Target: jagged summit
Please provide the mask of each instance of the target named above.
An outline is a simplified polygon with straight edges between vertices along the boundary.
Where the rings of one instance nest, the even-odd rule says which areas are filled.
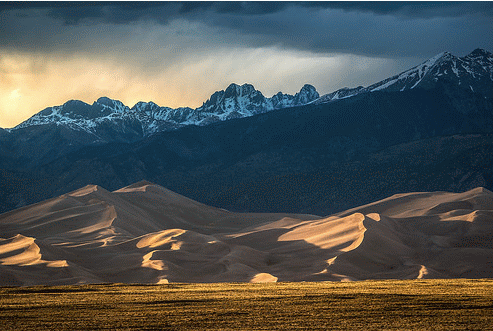
[[[138,101],[131,109],[131,110],[143,112],[149,111],[153,111],[159,108],[160,108],[160,106],[151,101],[149,102]]]
[[[255,89],[253,85],[247,84],[240,85],[233,83],[228,86],[226,90],[215,92],[201,107],[197,108],[191,119],[195,123],[202,125],[213,122],[236,118],[246,117],[265,112],[277,109],[299,106],[312,102],[318,98],[319,94],[313,86],[308,84],[304,85],[300,91],[294,95],[285,94],[279,92],[270,98],[266,98],[261,92]]]
[[[244,84],[240,86],[240,85],[233,83],[229,85],[225,91],[225,95],[229,97],[233,96],[237,96],[248,95],[253,93],[257,94],[258,93],[262,94],[259,91],[255,90],[254,86],[250,84]]]
[[[295,95],[293,103],[296,104],[306,104],[311,102],[319,98],[319,94],[316,90],[315,87],[309,84],[305,84],[300,91],[300,92]]]
[[[110,110],[121,113],[129,111],[129,107],[125,106],[121,101],[108,98],[109,97],[100,97],[93,105],[101,106],[101,107],[110,109]]]
[[[198,121],[202,120],[204,114],[214,114],[220,115],[227,114],[219,117],[223,120],[229,118],[233,112],[237,112],[240,115],[251,115],[258,112],[255,110],[264,108],[265,98],[261,92],[257,90],[250,84],[239,85],[232,83],[224,90],[218,91],[213,94],[210,99],[203,103],[203,105],[197,109],[197,119]]]
[[[121,102],[117,100],[113,100],[107,97],[103,96],[103,97],[98,98],[98,100],[93,103],[95,103],[108,106],[112,106],[115,102],[119,103]]]
[[[473,58],[482,57],[493,57],[493,54],[483,49],[479,48],[477,48],[468,55],[466,56],[469,57]]]

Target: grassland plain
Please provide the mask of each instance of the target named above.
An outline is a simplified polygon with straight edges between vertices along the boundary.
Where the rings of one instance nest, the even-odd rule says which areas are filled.
[[[185,284],[175,283],[156,285],[100,284],[102,285],[11,287],[0,288],[0,330],[27,330],[40,329],[63,330],[101,329],[124,330],[134,329],[189,330],[343,330],[351,329],[374,330],[493,330],[493,280],[474,280],[455,279],[451,280],[400,280],[345,282],[305,282],[252,284],[248,283]]]

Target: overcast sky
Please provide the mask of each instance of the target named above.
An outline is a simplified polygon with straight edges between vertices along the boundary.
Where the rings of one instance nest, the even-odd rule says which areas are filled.
[[[13,127],[48,106],[60,105],[73,98],[90,103],[102,96],[120,100],[130,107],[139,101],[153,101],[162,106],[175,107],[185,106],[198,107],[215,91],[224,89],[231,83],[251,83],[268,98],[279,91],[294,94],[306,83],[314,85],[321,95],[346,87],[366,86],[410,68],[443,51],[448,51],[457,56],[464,56],[479,47],[493,52],[493,2],[190,2],[152,3],[140,2],[56,2],[0,3],[0,127]]]

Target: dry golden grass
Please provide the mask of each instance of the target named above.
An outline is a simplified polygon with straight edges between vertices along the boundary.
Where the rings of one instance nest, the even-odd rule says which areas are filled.
[[[230,330],[312,330],[316,329],[405,330],[482,330],[493,329],[493,280],[411,280],[407,281],[368,281],[348,283],[321,282],[315,283],[280,283],[252,284],[244,283],[141,285],[112,284],[108,285],[12,287],[0,288],[0,330],[15,330],[48,329],[56,330],[99,329]]]

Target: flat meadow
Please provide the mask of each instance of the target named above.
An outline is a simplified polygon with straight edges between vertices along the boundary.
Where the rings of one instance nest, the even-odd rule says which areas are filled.
[[[143,330],[346,330],[350,329],[371,330],[484,330],[493,329],[493,280],[466,280],[462,279],[442,280],[397,280],[341,282],[229,283],[199,284],[172,283],[160,285],[108,284],[67,286],[0,287],[0,330],[30,330],[34,329],[71,330],[105,329],[118,330],[138,329]]]

